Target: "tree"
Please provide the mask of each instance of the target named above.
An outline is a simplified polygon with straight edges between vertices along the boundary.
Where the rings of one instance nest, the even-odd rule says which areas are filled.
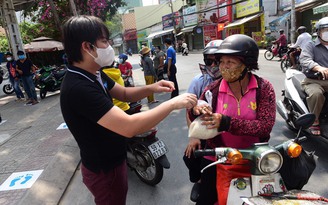
[[[30,17],[32,22],[42,24],[42,29],[51,31],[47,37],[51,37],[57,40],[61,40],[60,28],[54,24],[55,20],[55,14],[57,13],[59,19],[61,20],[60,25],[72,15],[72,13],[69,0],[55,0],[57,1],[49,0],[35,0],[29,8],[25,10],[23,15],[26,17]],[[110,19],[116,14],[117,8],[125,5],[124,0],[74,0],[78,14],[83,15],[93,15],[98,17],[105,21]],[[44,33],[42,36],[46,36]]]

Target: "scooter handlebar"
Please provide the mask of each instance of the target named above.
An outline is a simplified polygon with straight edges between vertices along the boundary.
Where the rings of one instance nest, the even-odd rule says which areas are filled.
[[[204,156],[216,156],[216,154],[215,149],[206,149],[204,150],[196,150],[194,151],[194,155],[196,158]]]

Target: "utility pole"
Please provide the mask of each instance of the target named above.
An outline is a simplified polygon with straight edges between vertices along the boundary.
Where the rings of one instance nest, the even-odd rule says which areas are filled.
[[[295,33],[296,27],[295,29],[296,25],[295,10],[295,0],[291,0],[291,43],[295,43]]]
[[[171,9],[172,17],[172,22],[174,29],[174,46],[177,46],[175,45],[177,40],[176,36],[177,32],[175,20],[175,15],[174,14],[172,0],[169,0],[169,5]]]
[[[76,7],[74,0],[69,0],[69,3],[71,8],[71,12],[72,12],[74,16],[77,16],[77,12]]]

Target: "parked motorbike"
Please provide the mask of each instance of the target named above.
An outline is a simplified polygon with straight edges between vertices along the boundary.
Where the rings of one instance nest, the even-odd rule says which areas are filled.
[[[55,66],[50,66],[48,67],[44,67],[39,70],[38,69],[38,73],[35,78],[35,86],[40,89],[40,99],[44,99],[49,91],[52,92],[59,90],[63,79],[65,75],[67,70],[66,66],[57,67]]]
[[[163,176],[163,168],[170,169],[170,164],[166,156],[168,150],[164,142],[156,137],[157,129],[158,128],[154,128],[146,132],[127,139],[127,163],[130,168],[134,171],[140,180],[149,185],[153,186],[157,184],[162,180]],[[130,103],[130,107],[134,113],[140,112],[142,106],[139,101],[138,102]]]
[[[285,74],[284,87],[282,93],[283,99],[277,102],[277,110],[278,112],[286,122],[288,128],[295,131],[299,128],[295,125],[295,121],[300,115],[304,114],[309,113],[306,100],[307,95],[302,88],[301,83],[306,76],[301,72],[297,70],[293,69],[288,69]],[[328,144],[328,101],[326,100],[323,108],[319,118],[321,131],[321,137],[315,137],[318,139],[322,140]],[[304,130],[307,134],[307,136],[312,137],[312,133],[308,130]],[[325,93],[326,99],[328,98],[328,93]],[[319,79],[319,73],[317,73]]]
[[[270,46],[272,47],[267,47],[267,49],[264,54],[265,59],[267,60],[271,60],[275,57],[279,56],[279,47],[277,43],[274,43]],[[287,52],[287,48],[285,49],[283,49],[282,54],[283,55]]]
[[[290,53],[296,50],[296,48],[288,48],[287,54],[286,52],[283,56],[282,59],[280,66],[283,72],[285,73],[287,69],[292,68],[292,65],[290,57]],[[300,64],[299,57],[298,55],[295,60],[296,66],[296,70],[302,71],[302,68]]]
[[[291,195],[291,192],[288,192],[283,179],[279,172],[278,172],[283,165],[285,157],[292,158],[296,158],[302,153],[302,146],[299,144],[307,137],[300,137],[301,130],[311,126],[315,119],[314,114],[305,114],[295,120],[295,124],[299,127],[299,131],[297,137],[274,146],[272,146],[267,143],[256,143],[248,148],[244,149],[238,149],[227,147],[218,147],[214,149],[198,150],[195,151],[195,157],[206,156],[216,156],[217,161],[205,167],[202,172],[209,167],[216,165],[218,174],[217,183],[221,183],[217,187],[219,200],[218,204],[229,204],[227,205],[246,204],[242,202],[249,204],[273,204],[273,200],[269,203],[263,199],[279,195],[277,194]],[[220,179],[219,176],[227,177],[229,182],[231,178],[230,184],[222,183],[223,179]],[[263,198],[254,201],[254,196],[260,196]],[[227,196],[221,193],[228,190]],[[238,169],[231,168],[238,165]],[[223,169],[219,167],[229,167]],[[252,203],[250,203],[250,198],[252,198]],[[279,204],[286,204],[284,203],[276,203]]]

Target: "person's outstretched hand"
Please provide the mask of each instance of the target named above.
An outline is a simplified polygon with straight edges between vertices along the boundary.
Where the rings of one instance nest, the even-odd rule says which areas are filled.
[[[152,90],[156,93],[167,92],[171,92],[175,90],[174,83],[170,81],[162,80],[159,81],[151,85],[152,86]]]
[[[197,96],[194,94],[189,93],[185,93],[168,100],[171,102],[174,109],[181,109],[183,108],[190,109],[196,105],[197,105]]]

